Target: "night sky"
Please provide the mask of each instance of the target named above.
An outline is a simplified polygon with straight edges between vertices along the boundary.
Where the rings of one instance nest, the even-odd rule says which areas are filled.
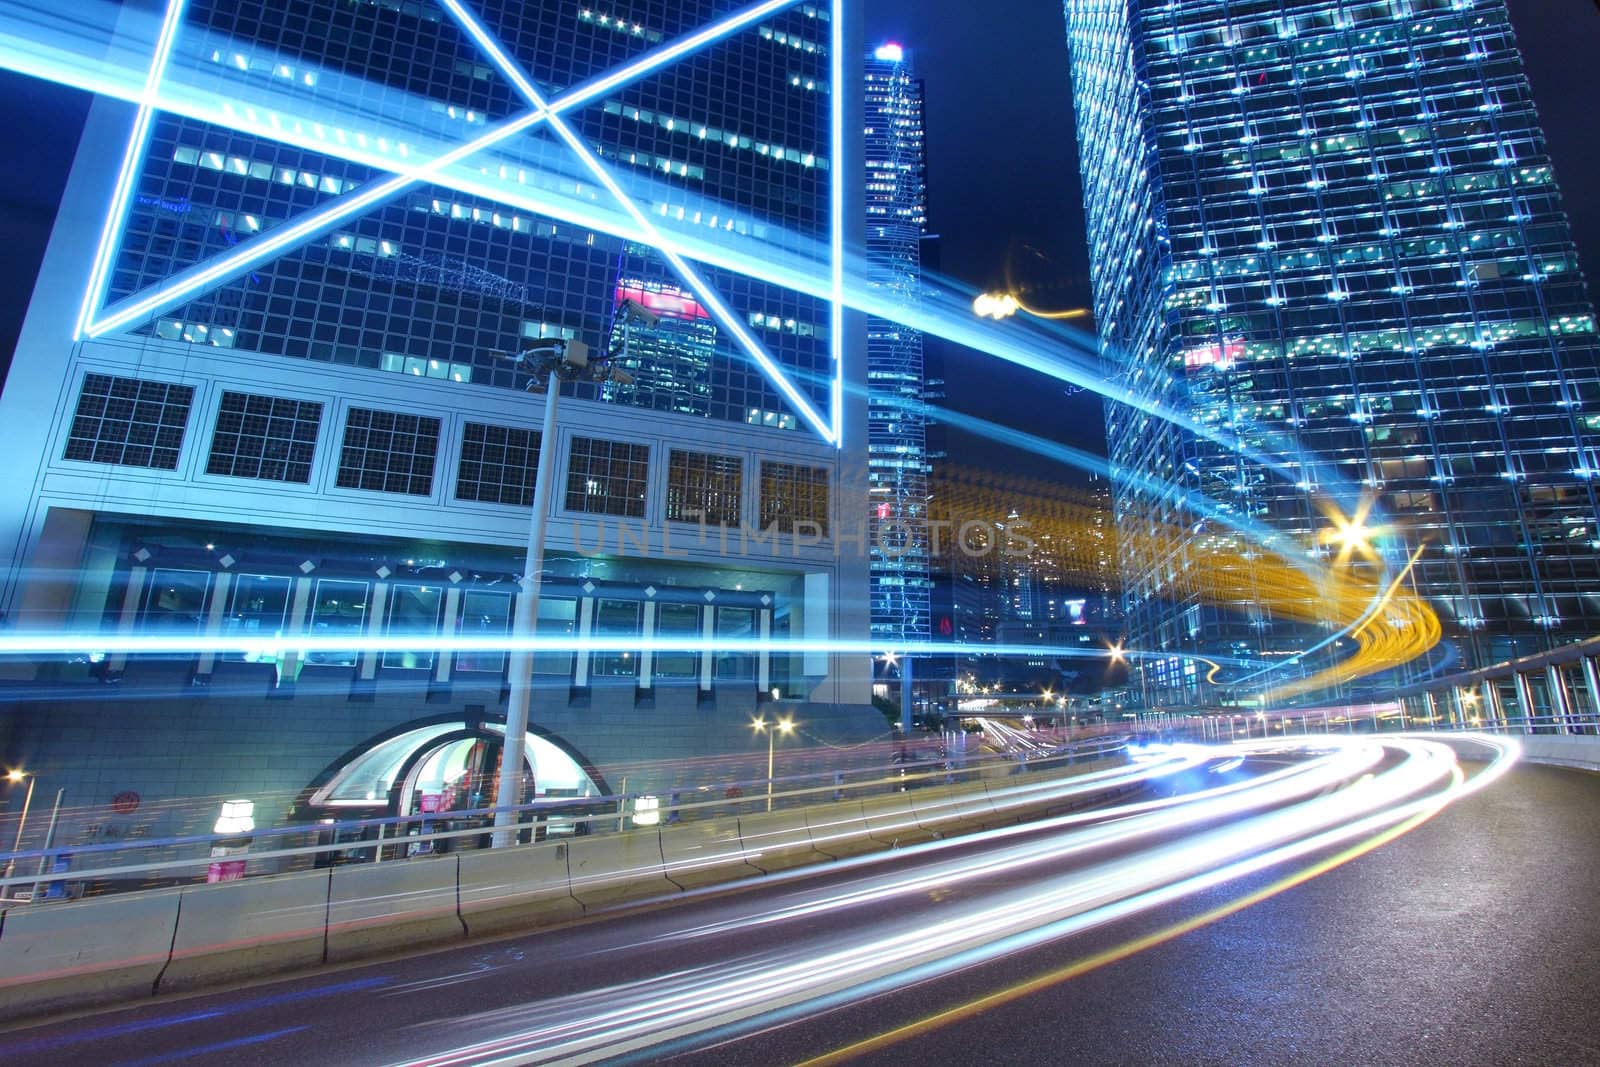
[[[999,287],[1008,276],[1027,287],[1032,303],[1059,308],[1086,305],[1090,297],[1060,0],[867,0],[868,46],[892,39],[910,49],[926,88],[930,226],[939,236],[939,267],[944,273],[982,288]],[[1600,14],[1592,5],[1552,0],[1509,0],[1591,291],[1600,259],[1600,146],[1595,138],[1594,100],[1600,99]],[[13,148],[0,156],[0,357],[8,363],[87,105],[88,95],[0,72],[0,133]],[[1071,397],[1057,384],[954,348],[944,355],[951,404],[971,414],[1091,449],[1101,448],[1098,403],[1090,393]],[[961,463],[1038,473],[1046,469],[997,445],[953,434],[952,458]]]

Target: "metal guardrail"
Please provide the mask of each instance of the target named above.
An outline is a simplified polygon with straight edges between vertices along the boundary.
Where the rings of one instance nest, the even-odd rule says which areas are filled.
[[[497,807],[468,810],[286,825],[242,834],[192,834],[145,841],[59,846],[1,853],[0,895],[18,903],[38,899],[42,887],[61,887],[45,901],[218,880],[211,865],[231,863],[228,880],[357,863],[399,862],[416,857],[488,847]],[[1023,754],[1003,753],[972,758],[912,759],[850,770],[774,778],[769,796],[767,780],[706,785],[663,798],[646,792],[540,800],[515,807],[519,842],[621,832],[639,826],[711,820],[826,801],[864,798],[1088,762],[1128,747],[1130,736],[1121,734],[1065,742]],[[62,856],[70,856],[75,869],[55,870]],[[908,744],[927,752],[931,738]],[[641,798],[653,798],[659,806],[640,808]]]
[[[1356,708],[1271,712],[1170,715],[1158,724],[1163,733],[1203,742],[1334,733],[1413,733],[1421,731],[1489,733],[1523,736],[1536,735],[1600,736],[1600,714],[1550,715],[1501,719],[1483,716],[1467,720],[1442,716],[1429,717],[1411,714],[1394,707],[1363,706]]]

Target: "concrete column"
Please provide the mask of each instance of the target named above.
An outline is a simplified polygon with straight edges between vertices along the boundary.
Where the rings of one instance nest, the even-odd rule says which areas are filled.
[[[1587,716],[1591,719],[1590,732],[1600,731],[1600,672],[1593,657],[1584,656],[1581,660],[1587,695]]]
[[[1563,666],[1552,664],[1546,667],[1547,685],[1549,689],[1551,710],[1559,733],[1566,734],[1571,733],[1570,724],[1572,702],[1569,697]]]
[[[286,639],[305,633],[308,622],[308,609],[314,580],[307,576],[295,580],[294,594],[284,632]],[[300,649],[289,647],[284,649],[278,663],[276,685],[281,686],[286,680],[293,682],[299,673]]]
[[[135,566],[130,569],[128,580],[118,618],[116,634],[119,638],[131,637],[136,623],[149,569],[143,566]],[[108,662],[108,670],[112,676],[119,676],[126,667],[127,653],[120,650],[112,653]]]
[[[770,687],[770,664],[771,656],[770,649],[764,647],[756,653],[757,665],[757,678],[756,682],[757,692],[763,697],[768,694]],[[759,637],[764,646],[770,641],[772,629],[772,611],[769,607],[758,610]]]
[[[1514,674],[1514,679],[1518,702],[1521,706],[1523,717],[1523,733],[1533,733],[1533,721],[1537,714],[1537,710],[1529,677],[1526,673],[1517,670]]]
[[[710,644],[714,637],[714,606],[709,604],[702,609],[702,638],[706,643],[706,647],[701,651],[699,688],[703,692],[709,692],[713,686],[714,657]]]
[[[447,635],[456,633],[461,609],[462,592],[459,587],[451,586],[445,590],[445,598],[440,633]],[[433,678],[434,682],[442,684],[450,681],[453,670],[453,651],[441,646],[437,652]]]
[[[638,663],[638,673],[637,686],[641,689],[651,689],[653,685],[653,668],[654,652],[653,643],[655,639],[658,604],[652,600],[643,603],[642,638],[642,645]]]
[[[214,575],[210,599],[203,629],[203,639],[196,669],[196,681],[209,679],[215,665],[216,653],[212,646],[215,638],[220,635],[226,616],[226,610],[234,576],[225,572]]]
[[[580,689],[589,686],[590,663],[591,658],[586,648],[592,637],[595,597],[582,597],[579,603],[579,616],[577,622],[578,649],[575,655],[575,667],[572,685]],[[537,621],[535,625],[537,631]]]
[[[365,634],[369,639],[379,636],[384,631],[390,583],[380,581],[372,583],[368,614],[366,619]],[[365,682],[375,679],[380,656],[377,651],[369,647],[362,652],[358,661],[357,677]]]
[[[1483,679],[1481,685],[1484,706],[1483,716],[1486,723],[1495,727],[1504,727],[1507,721],[1504,705],[1497,682],[1492,679]]]

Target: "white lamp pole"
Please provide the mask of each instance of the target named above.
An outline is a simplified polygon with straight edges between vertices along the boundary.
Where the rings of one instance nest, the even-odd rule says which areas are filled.
[[[33,794],[37,779],[36,775],[25,772],[13,770],[6,775],[7,780],[13,784],[20,783],[23,777],[28,777],[28,787],[26,792],[24,805],[20,816],[12,853],[17,852],[20,848]],[[6,864],[5,877],[9,879],[13,873],[15,865],[15,856]]]
[[[533,651],[529,643],[536,634],[545,541],[558,445],[556,434],[560,381],[558,371],[552,367],[546,379],[546,402],[524,569],[514,615],[512,637],[514,642],[510,657],[508,707],[495,805],[493,847],[505,847],[515,843],[517,808],[522,802],[522,768],[532,690]]]
[[[767,812],[773,811],[773,801],[775,766],[775,739],[778,731],[787,734],[793,731],[795,725],[792,719],[787,717],[768,724],[763,716],[752,721],[752,728],[758,733],[766,733],[768,738],[767,797]]]

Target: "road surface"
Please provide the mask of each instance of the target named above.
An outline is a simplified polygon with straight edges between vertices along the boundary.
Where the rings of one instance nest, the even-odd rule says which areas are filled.
[[[0,1055],[14,1062],[124,1064],[435,1064],[585,1060],[755,1065],[834,1059],[887,1064],[974,1063],[1600,1063],[1600,928],[1593,905],[1600,900],[1600,775],[1524,765],[1375,848],[1373,832],[1349,837],[1208,887],[1205,873],[1274,845],[1259,835],[1318,806],[1349,812],[1373,802],[1374,785],[1427,762],[1387,747],[1376,764],[1369,745],[1313,758],[1261,754],[1242,763],[1215,758],[1117,814],[953,845],[685,900],[562,929],[84,1016],[0,1034]],[[1340,865],[1310,876],[1333,855],[1369,848]],[[1306,841],[1300,823],[1280,841]]]

